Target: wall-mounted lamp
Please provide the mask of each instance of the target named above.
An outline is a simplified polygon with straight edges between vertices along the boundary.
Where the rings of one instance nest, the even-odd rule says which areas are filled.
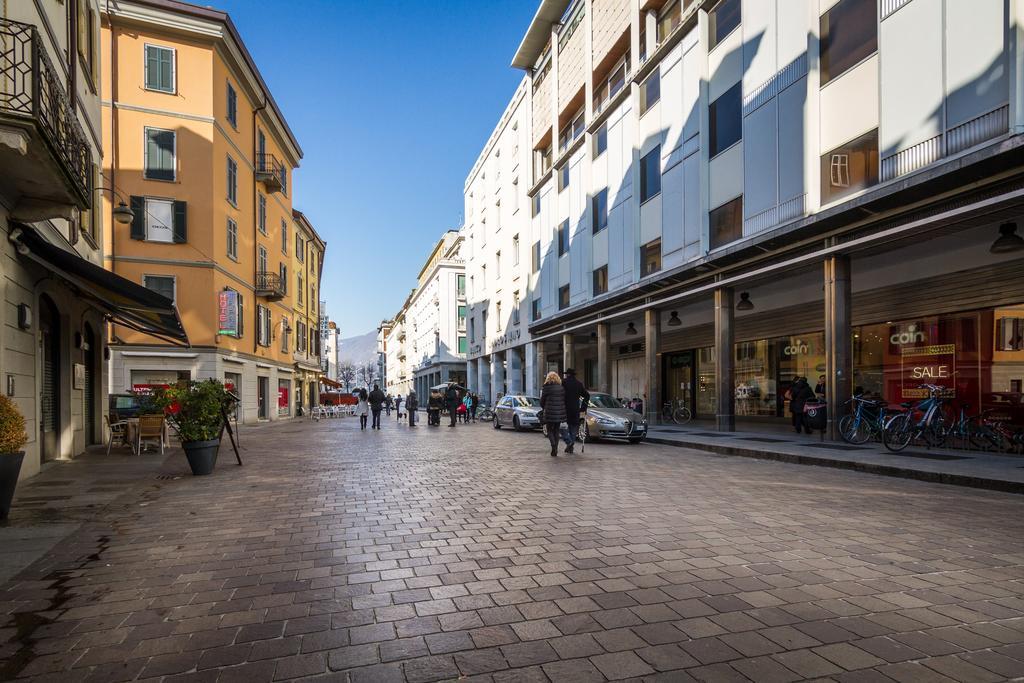
[[[630,336],[634,336],[638,334],[633,322],[629,322],[625,331],[626,335]]]
[[[1017,226],[1015,222],[1009,222],[999,225],[999,231],[1000,235],[993,243],[990,247],[989,252],[995,254],[999,254],[1010,253],[1024,249],[1024,239],[1016,234]]]
[[[121,201],[112,211],[112,215],[115,221],[122,224],[130,224],[134,219],[134,212],[127,206],[125,202]]]
[[[749,292],[742,292],[740,295],[740,301],[737,303],[736,308],[738,310],[745,311],[749,311],[754,309],[754,304],[750,300],[750,296]]]
[[[668,326],[674,327],[682,325],[682,323],[679,317],[677,311],[671,311],[670,318],[667,323]]]
[[[19,329],[26,330],[31,329],[32,323],[32,308],[27,304],[22,303],[18,305],[17,310],[18,318],[17,320]]]

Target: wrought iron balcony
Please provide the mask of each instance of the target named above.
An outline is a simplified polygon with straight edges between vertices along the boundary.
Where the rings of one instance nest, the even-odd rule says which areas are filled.
[[[286,191],[286,187],[287,177],[284,165],[273,154],[265,153],[257,153],[256,176],[256,180],[263,183],[268,192],[275,192]]]
[[[25,137],[19,142],[16,134],[0,141],[0,166],[5,169],[5,181],[21,195],[39,201],[88,209],[92,204],[92,152],[70,101],[63,88],[36,27],[0,17],[0,125],[16,127],[25,130]]]
[[[286,293],[285,286],[279,274],[271,272],[257,272],[255,279],[255,296],[262,297],[272,300],[279,300],[285,297]]]

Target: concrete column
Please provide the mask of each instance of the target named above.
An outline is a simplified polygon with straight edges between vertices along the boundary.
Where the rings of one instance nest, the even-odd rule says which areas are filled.
[[[472,393],[477,393],[477,369],[475,360],[469,360],[466,364],[467,390]]]
[[[477,365],[478,387],[478,393],[482,400],[493,404],[491,394],[491,372],[488,356],[481,356],[476,361]]]
[[[533,343],[534,349],[534,366],[535,373],[534,377],[535,387],[535,391],[534,395],[539,397],[546,372],[546,345],[544,341],[538,341]]]
[[[611,370],[610,347],[610,323],[597,323],[597,391],[611,394]]]
[[[644,398],[644,407],[649,424],[657,423],[660,414],[661,394],[660,358],[658,351],[660,343],[660,312],[655,309],[647,309],[645,313],[645,359],[646,381],[646,398]]]
[[[573,333],[566,333],[562,335],[563,357],[563,364],[562,369],[563,371],[570,368],[575,368],[575,343]]]
[[[522,358],[520,348],[511,348],[506,351],[506,365],[508,392],[517,394],[523,392],[522,363]]]
[[[843,404],[852,394],[851,303],[851,272],[849,255],[832,255],[824,261],[825,304],[826,385],[827,417],[826,435],[831,439],[839,439],[838,426]]]
[[[722,287],[714,291],[714,322],[716,385],[716,428],[720,431],[735,431],[734,348],[734,296],[732,288]]]
[[[525,367],[524,376],[525,374],[525,385],[524,390],[527,395],[535,396],[539,396],[539,388],[537,384],[537,361],[535,343],[530,342],[524,348],[525,355],[523,359]]]
[[[504,353],[492,352],[491,357],[491,402],[495,405],[499,393],[503,393],[504,389],[505,376],[504,367]]]

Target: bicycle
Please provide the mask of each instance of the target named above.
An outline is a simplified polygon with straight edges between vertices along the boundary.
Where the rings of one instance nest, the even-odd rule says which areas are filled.
[[[886,409],[886,402],[877,400],[866,399],[861,396],[854,396],[843,404],[846,405],[855,404],[854,411],[843,416],[840,421],[839,426],[840,435],[847,442],[853,444],[862,444],[873,438],[881,438],[885,427]]]
[[[680,425],[688,423],[692,418],[692,412],[682,399],[673,401],[667,401],[663,404],[662,411],[662,419],[666,422],[670,421]]]
[[[906,410],[889,418],[882,432],[882,442],[887,449],[894,452],[903,451],[914,439],[923,438],[930,447],[942,446],[950,429],[945,423],[942,409],[947,401],[939,394],[947,388],[938,385],[924,384],[917,387],[929,391],[929,396],[916,404],[907,403],[901,404]],[[914,421],[914,413],[922,413],[921,419]]]
[[[477,416],[479,420],[485,422],[494,420],[495,416],[493,411],[491,407],[486,404],[483,404],[479,407]]]

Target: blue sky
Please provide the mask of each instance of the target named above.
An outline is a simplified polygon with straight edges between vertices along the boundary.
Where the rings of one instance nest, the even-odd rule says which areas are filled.
[[[536,8],[534,0],[302,0],[284,3],[274,0],[210,0],[209,4],[229,12],[306,154],[294,181],[294,205],[305,213],[329,245],[321,288],[331,317],[339,323],[344,338],[367,332],[399,309],[432,245],[446,229],[457,226],[463,209],[463,181],[523,74],[508,66]]]

